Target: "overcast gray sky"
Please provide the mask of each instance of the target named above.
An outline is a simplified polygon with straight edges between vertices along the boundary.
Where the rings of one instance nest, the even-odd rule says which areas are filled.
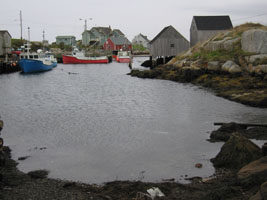
[[[247,22],[258,22],[267,25],[267,0],[224,0],[220,1],[210,0],[184,0],[182,1],[176,0],[85,0],[17,0],[7,1],[1,0],[0,15],[0,30],[8,30],[13,38],[20,38],[19,14],[20,10],[22,11],[23,27],[23,37],[27,39],[27,27],[30,27],[30,36],[31,40],[38,41],[42,41],[42,31],[45,30],[45,37],[50,43],[55,41],[55,37],[59,35],[74,35],[77,39],[81,39],[81,34],[84,29],[84,20],[79,20],[79,18],[88,19],[88,30],[93,26],[103,26],[107,27],[110,25],[112,29],[120,29],[131,41],[134,36],[140,33],[147,35],[149,39],[153,39],[164,27],[171,25],[175,28],[189,40],[189,31],[193,15],[229,15],[234,25],[238,25]]]

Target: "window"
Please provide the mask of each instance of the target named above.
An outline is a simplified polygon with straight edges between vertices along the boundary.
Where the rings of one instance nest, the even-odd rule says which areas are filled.
[[[170,47],[173,48],[176,46],[174,44],[170,44]]]

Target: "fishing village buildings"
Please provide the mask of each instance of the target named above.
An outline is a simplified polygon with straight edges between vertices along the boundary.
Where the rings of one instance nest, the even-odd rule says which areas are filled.
[[[112,30],[110,26],[108,27],[93,27],[89,30],[85,30],[82,34],[82,45],[86,46],[91,45],[103,47],[105,48],[105,46],[106,42],[111,40],[114,46],[115,45],[128,45],[129,41],[122,32],[121,30],[117,29]],[[124,39],[121,38],[126,38]],[[121,42],[126,42],[124,43]]]
[[[88,45],[92,45],[103,46],[105,42],[111,34],[112,33],[112,29],[109,27],[94,27],[89,30],[85,30],[82,34],[82,45],[86,46]]]
[[[161,58],[172,57],[187,50],[192,46],[201,41],[208,39],[213,36],[219,32],[225,31],[233,28],[233,26],[229,16],[193,16],[193,17],[190,29],[190,42],[180,33],[172,26],[167,26],[150,41],[148,40],[147,36],[140,33],[134,37],[131,43],[125,35],[120,29],[114,29],[112,30],[110,26],[106,27],[93,27],[89,30],[84,30],[82,34],[82,38],[81,43],[84,46],[97,47],[101,49],[113,51],[117,51],[122,49],[127,50],[132,50],[133,46],[131,45],[141,45],[144,47],[149,49],[150,55],[152,59]],[[6,52],[10,54],[11,52],[11,37],[8,31],[0,31],[0,55],[2,55]],[[69,46],[76,46],[77,44],[76,37],[71,35],[67,36],[56,36],[56,44],[58,45],[63,44]],[[48,45],[46,42],[46,46]]]

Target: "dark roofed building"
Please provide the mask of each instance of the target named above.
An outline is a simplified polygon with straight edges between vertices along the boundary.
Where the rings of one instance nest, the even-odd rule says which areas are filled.
[[[122,36],[117,37],[111,36],[113,37],[107,38],[109,39],[105,42],[104,47],[105,50],[110,50],[115,51],[113,50],[118,50],[118,51],[122,49],[125,50],[130,50],[132,49],[132,45],[131,43],[126,37]]]
[[[177,31],[174,27],[170,26],[168,26],[163,29],[153,40],[149,42],[149,46],[150,54],[153,58],[159,57],[163,57],[176,56],[176,55],[185,51],[189,49],[189,44],[188,40]]]
[[[197,42],[204,41],[210,38],[219,32],[225,31],[233,28],[233,26],[229,16],[194,16],[192,20],[191,26],[190,29],[190,46],[194,46]]]
[[[122,32],[122,31],[118,29],[114,29],[111,34],[111,36],[117,37],[124,36],[125,36]]]

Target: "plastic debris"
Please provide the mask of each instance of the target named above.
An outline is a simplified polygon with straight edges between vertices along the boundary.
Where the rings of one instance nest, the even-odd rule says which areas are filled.
[[[147,191],[149,194],[152,200],[156,197],[164,197],[165,196],[161,191],[159,188],[153,187],[147,190]]]

